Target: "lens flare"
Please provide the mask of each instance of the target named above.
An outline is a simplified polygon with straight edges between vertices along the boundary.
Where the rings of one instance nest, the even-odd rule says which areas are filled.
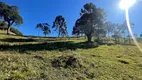
[[[128,29],[132,38],[134,42],[141,52],[142,52],[142,50],[139,44],[138,43],[138,42],[135,37],[132,31],[130,24],[129,16],[128,9],[125,9],[126,20]]]
[[[137,1],[135,0],[121,0],[120,5],[119,3],[120,8],[124,10],[129,8],[133,5],[135,5],[133,4]]]

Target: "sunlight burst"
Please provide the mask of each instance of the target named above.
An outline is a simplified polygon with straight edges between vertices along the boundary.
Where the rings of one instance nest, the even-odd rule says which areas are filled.
[[[127,26],[131,36],[134,42],[140,51],[142,52],[142,49],[139,44],[132,31],[129,18],[128,9],[125,10],[126,18]]]
[[[133,5],[135,5],[133,4],[137,1],[135,0],[121,0],[120,4],[119,5],[121,9],[126,9],[124,10],[128,9]]]
[[[142,52],[142,48],[140,46],[133,33],[131,27],[129,17],[128,9],[132,6],[133,6],[136,1],[137,0],[121,0],[119,6],[120,4],[120,8],[124,10],[125,10],[125,14],[126,18],[127,26],[131,36],[134,42],[141,52]]]

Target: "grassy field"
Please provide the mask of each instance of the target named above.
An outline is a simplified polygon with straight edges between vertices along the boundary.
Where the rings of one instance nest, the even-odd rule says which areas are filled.
[[[135,45],[100,45],[99,47],[85,44],[85,39],[83,38],[69,38],[65,39],[49,38],[38,38],[24,37],[5,35],[2,33],[0,33],[0,80],[142,80],[142,54],[137,48]]]

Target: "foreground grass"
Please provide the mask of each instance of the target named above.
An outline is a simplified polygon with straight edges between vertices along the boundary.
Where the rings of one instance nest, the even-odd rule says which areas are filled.
[[[92,48],[88,48],[84,47],[85,46],[79,43],[84,41],[79,39],[79,40],[75,39],[75,41],[72,39],[68,40],[50,39],[45,39],[47,38],[42,39],[32,38],[33,40],[29,41],[24,39],[28,39],[30,38],[20,37],[9,36],[11,37],[10,38],[20,39],[19,41],[21,41],[21,39],[22,38],[23,42],[18,42],[16,40],[12,42],[11,41],[7,41],[6,38],[9,38],[8,36],[3,36],[5,37],[1,37],[1,45],[8,45],[5,47],[9,47],[9,49],[3,49],[4,46],[0,47],[2,49],[0,52],[0,79],[3,80],[7,79],[10,80],[20,80],[18,79],[25,80],[142,80],[142,53],[138,50],[136,46],[130,45],[103,45],[99,47]],[[20,46],[22,48],[22,52],[18,49],[17,49],[16,45]],[[45,48],[43,49],[39,49],[40,47]],[[67,42],[72,41],[71,44]],[[76,47],[73,50],[72,47]],[[36,44],[41,44],[43,45],[38,45]],[[42,44],[42,43],[46,43],[47,44]],[[27,45],[28,43],[28,46],[24,46]],[[57,46],[57,48],[54,47]]]

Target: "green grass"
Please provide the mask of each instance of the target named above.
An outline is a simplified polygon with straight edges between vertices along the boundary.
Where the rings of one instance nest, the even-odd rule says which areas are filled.
[[[138,50],[136,46],[132,45],[102,45],[98,47],[94,46],[87,45],[84,43],[82,43],[86,40],[83,38],[58,39],[56,38],[33,38],[27,37],[9,36],[1,34],[0,35],[0,50],[1,48],[0,55],[0,79],[3,80],[142,80],[142,53]]]

